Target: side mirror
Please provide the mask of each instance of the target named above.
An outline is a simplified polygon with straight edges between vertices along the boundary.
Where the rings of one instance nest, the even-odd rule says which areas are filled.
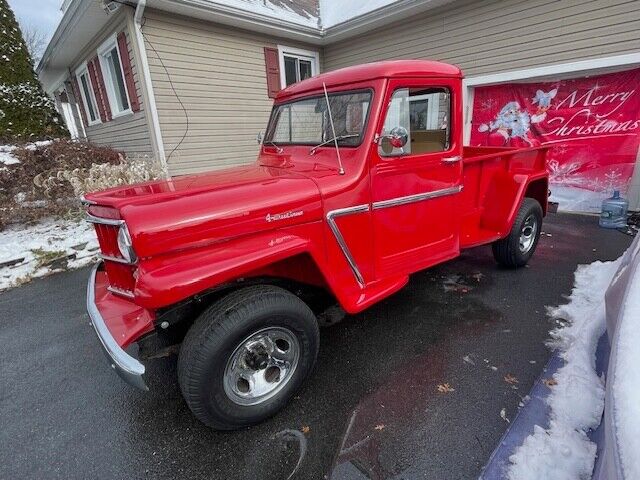
[[[258,144],[262,144],[263,140],[263,132],[261,131],[257,133],[256,140]]]
[[[401,154],[405,154],[403,147],[407,144],[409,136],[406,128],[399,126],[392,129],[388,134],[382,135],[378,138],[378,142],[382,150],[386,155],[390,155],[393,149],[401,149]]]

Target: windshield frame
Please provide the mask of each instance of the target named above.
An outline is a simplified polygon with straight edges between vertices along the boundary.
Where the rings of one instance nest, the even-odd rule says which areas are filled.
[[[319,142],[274,142],[270,139],[273,137],[272,126],[276,112],[280,107],[302,101],[318,99],[324,98],[324,92],[319,93],[306,96],[301,96],[297,98],[280,103],[274,104],[271,111],[265,132],[263,143],[267,142],[272,145],[283,146],[308,146],[315,147]],[[328,92],[328,97],[362,93],[369,93],[369,99],[366,113],[361,132],[358,136],[359,140],[357,144],[353,144],[345,145],[339,142],[343,141],[338,139],[338,146],[341,148],[357,148],[361,146],[364,140],[370,118],[375,91],[372,87],[361,88]],[[332,140],[332,142],[317,148],[324,148],[328,147],[336,149]]]

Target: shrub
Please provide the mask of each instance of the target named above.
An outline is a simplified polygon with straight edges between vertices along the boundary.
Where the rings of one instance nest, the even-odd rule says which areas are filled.
[[[12,153],[20,162],[0,168],[0,229],[5,225],[32,221],[51,216],[64,217],[81,213],[79,197],[85,193],[110,187],[157,179],[163,176],[162,167],[153,159],[143,156],[128,158],[123,153],[108,147],[97,146],[89,143],[64,140],[59,140],[48,143],[32,144],[16,148]]]

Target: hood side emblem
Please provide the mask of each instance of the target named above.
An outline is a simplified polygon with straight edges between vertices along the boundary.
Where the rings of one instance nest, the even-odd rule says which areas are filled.
[[[282,213],[272,214],[268,213],[264,219],[268,222],[277,221],[289,219],[301,216],[305,213],[301,210],[297,211],[290,211]]]

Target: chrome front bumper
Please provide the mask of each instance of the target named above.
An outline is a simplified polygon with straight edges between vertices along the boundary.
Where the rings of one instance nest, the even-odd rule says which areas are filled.
[[[122,349],[113,337],[108,328],[95,302],[95,293],[96,275],[101,263],[98,263],[91,271],[87,288],[87,310],[93,326],[109,362],[111,366],[123,380],[133,386],[143,390],[148,390],[143,378],[145,371],[145,366],[135,358],[130,355]]]

